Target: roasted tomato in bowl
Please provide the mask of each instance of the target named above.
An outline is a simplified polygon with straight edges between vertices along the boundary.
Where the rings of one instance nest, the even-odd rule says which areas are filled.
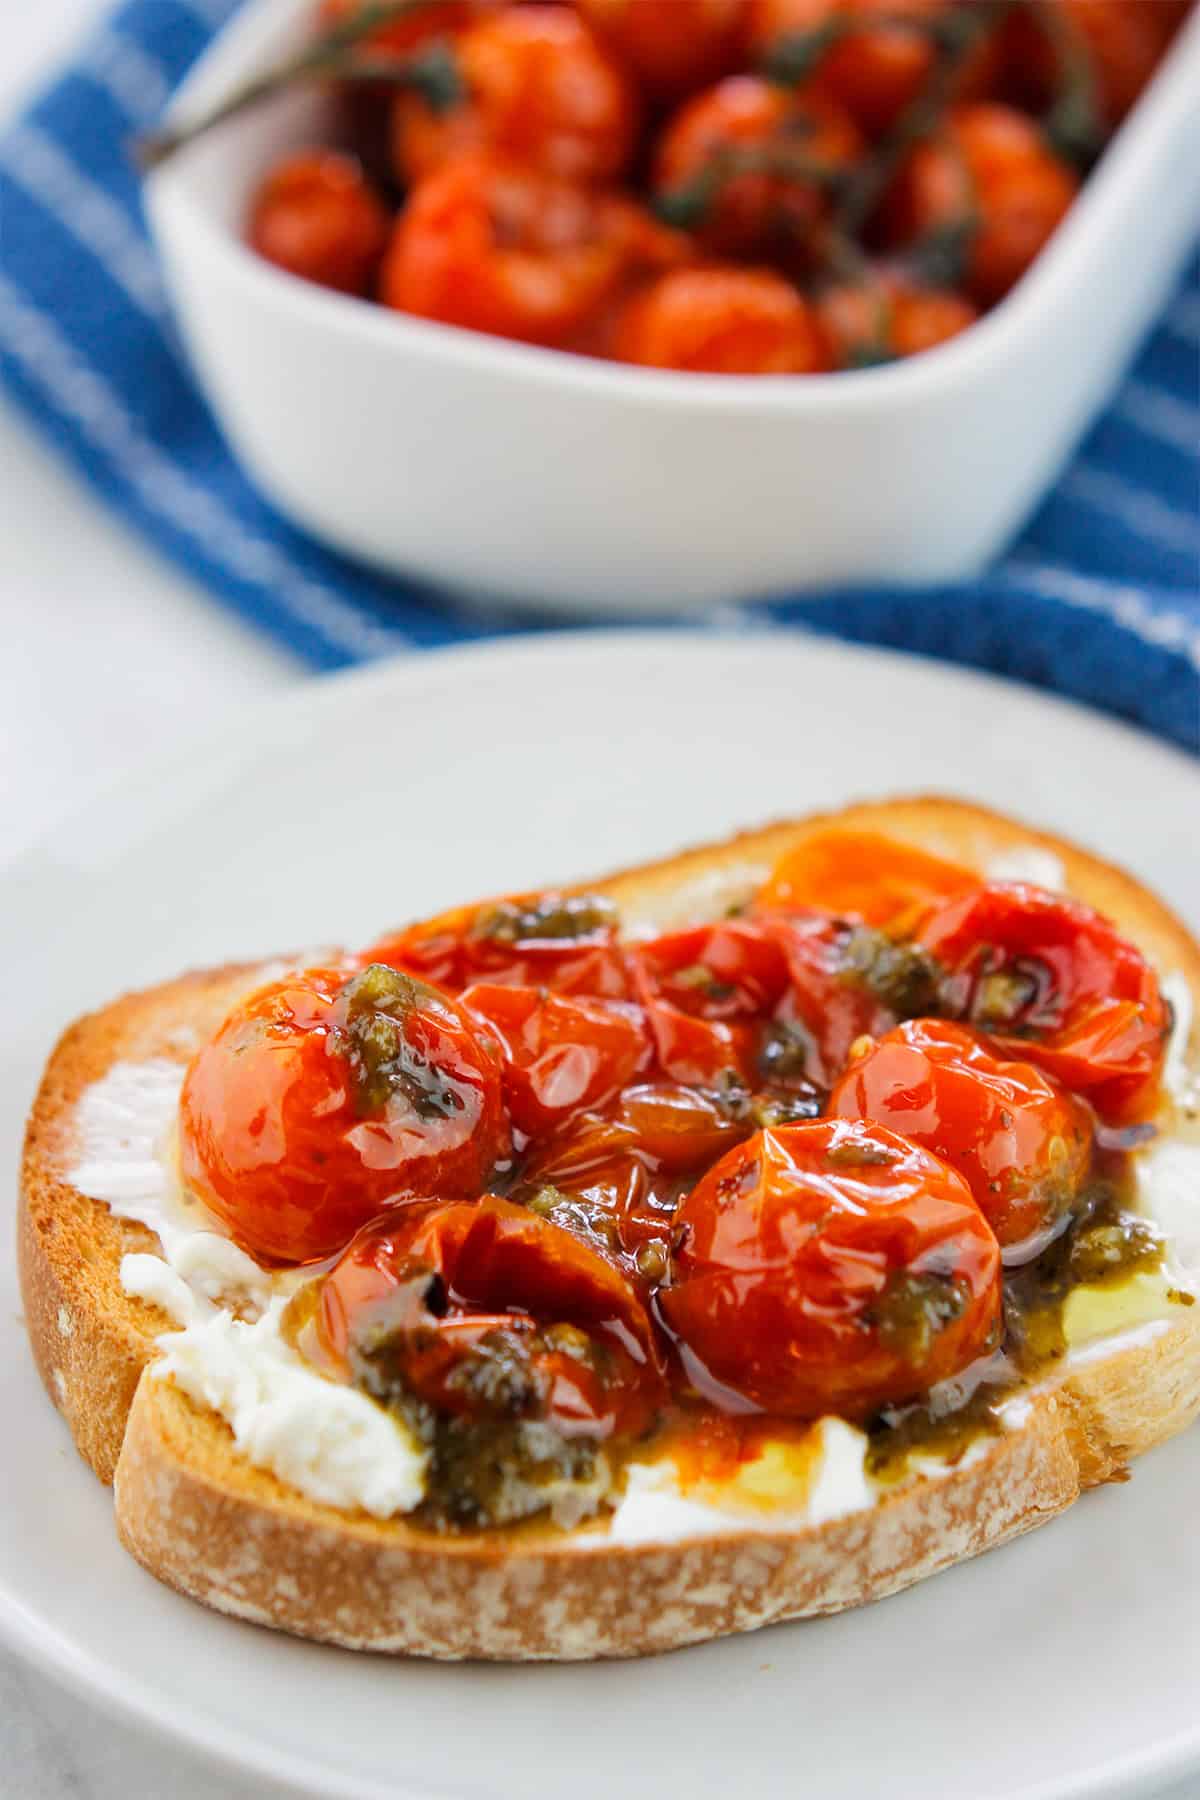
[[[803,374],[912,356],[955,337],[1018,282],[1071,207],[1087,168],[1154,71],[1179,17],[1161,6],[1162,21],[1133,20],[1127,0],[1053,0],[1046,17],[1010,17],[1011,8],[931,0],[435,0],[394,8],[322,0],[313,17],[312,71],[334,79],[347,97],[341,144],[311,145],[268,172],[253,200],[248,237],[259,254],[295,275],[458,327],[658,368],[721,374]]]

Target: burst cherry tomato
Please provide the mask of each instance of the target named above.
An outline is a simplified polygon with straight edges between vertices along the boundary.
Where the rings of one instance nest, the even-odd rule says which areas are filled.
[[[707,248],[721,255],[761,254],[773,248],[796,251],[827,208],[825,190],[812,171],[833,175],[846,171],[861,151],[861,137],[846,113],[822,94],[805,91],[797,93],[754,76],[732,76],[687,102],[663,131],[654,161],[654,192]]]
[[[616,323],[611,350],[618,360],[653,367],[732,375],[793,374],[813,372],[825,367],[825,345],[808,304],[788,281],[771,271],[733,267],[681,269],[664,275],[632,299]]]
[[[737,59],[749,0],[576,0],[577,8],[649,93],[660,98],[675,98],[732,71]]]
[[[1065,215],[1078,191],[1078,178],[1048,146],[1037,124],[1016,110],[991,102],[953,108],[946,126],[937,137],[918,145],[905,161],[885,201],[881,223],[885,242],[895,248],[912,247],[957,227],[968,233],[964,282],[971,297],[981,305],[992,305],[1008,292],[1034,260]]]
[[[754,1026],[775,1008],[788,987],[788,965],[784,953],[762,928],[750,923],[732,922],[686,930],[633,947],[629,960],[635,994],[645,1008],[660,1070],[672,1080],[713,1087],[732,1072],[751,1085],[756,1085]]]
[[[753,1127],[711,1096],[681,1085],[660,1082],[632,1085],[605,1111],[582,1113],[537,1146],[522,1171],[527,1186],[563,1227],[602,1244],[608,1253],[620,1255],[632,1274],[654,1286],[665,1275],[672,1218],[685,1182],[748,1134]]]
[[[321,969],[299,972],[254,993],[238,1007],[192,1061],[185,1080],[179,1113],[182,1178],[253,1257],[292,1264],[318,1260],[340,1249],[362,1224],[396,1196],[478,1193],[507,1147],[499,1075],[491,1053],[455,1003],[390,971],[373,968],[350,980],[345,970]]]
[[[930,1019],[907,1022],[884,1036],[853,1063],[829,1097],[828,1113],[836,1118],[865,1120],[883,1125],[941,1157],[964,1176],[1001,1245],[1012,1246],[1044,1232],[1072,1204],[1089,1167],[1093,1131],[1086,1109],[1028,1062],[999,1060],[977,1034],[959,1025]]]
[[[1166,0],[1055,0],[1063,29],[1073,34],[1079,51],[1091,68],[1101,120],[1110,130],[1122,121],[1153,74],[1181,14]],[[1062,69],[1060,53],[1038,10],[1017,6],[1006,20],[1003,35],[1006,72],[1023,102],[1038,110],[1049,107],[1071,79],[1071,71]]]
[[[416,89],[399,95],[393,115],[393,155],[397,176],[406,184],[423,178],[465,153],[489,152],[571,181],[606,181],[619,177],[631,155],[637,124],[636,96],[628,79],[580,17],[563,6],[512,5],[468,27],[455,41],[452,58],[464,96],[449,103],[432,103]]]
[[[582,1114],[544,1144],[526,1171],[538,1180],[572,1188],[575,1176],[617,1156],[634,1155],[653,1172],[673,1176],[693,1172],[716,1158],[750,1129],[712,1096],[682,1084],[667,1082],[642,1082],[626,1088],[613,1106],[603,1112]]]
[[[935,901],[979,887],[979,878],[961,867],[908,844],[876,833],[832,828],[810,834],[784,856],[755,898],[756,911],[820,911],[899,932],[915,924]]]
[[[682,1235],[673,1284],[661,1294],[662,1313],[683,1347],[685,1370],[724,1404],[744,1403],[778,1415],[808,1419],[829,1411],[864,1420],[886,1403],[908,1400],[956,1373],[992,1346],[1000,1317],[999,1249],[963,1178],[937,1158],[881,1127],[824,1120],[759,1134],[720,1161],[689,1194],[676,1219]]]
[[[480,984],[469,988],[460,996],[463,1009],[497,1040],[503,1057],[503,1087],[505,1103],[513,1125],[529,1139],[541,1138],[580,1109],[601,1107],[630,1083],[650,1057],[650,1041],[641,1009],[623,1002],[563,997],[538,988]]]
[[[762,1072],[773,1082],[803,1079],[827,1089],[844,1069],[854,1042],[864,1035],[878,1035],[896,1022],[896,1013],[868,982],[854,963],[855,929],[850,924],[821,914],[774,918],[764,914],[763,925],[784,953],[788,965],[789,991],[776,1013],[759,1054]]]
[[[1137,1119],[1153,1108],[1160,1086],[1169,1019],[1155,975],[1139,951],[1104,918],[1085,905],[1022,883],[992,885],[939,906],[919,930],[920,941],[947,970],[946,998],[956,1013],[988,1033],[1006,1054],[1036,1063],[1073,1091],[1084,1095],[1107,1122],[1121,1123]]]
[[[958,335],[979,318],[978,309],[963,296],[948,289],[913,284],[898,287],[891,296],[890,341],[893,354],[901,359],[933,349]]]
[[[546,988],[557,993],[619,999],[631,996],[623,951],[618,942],[618,912],[612,902],[601,896],[549,892],[509,897],[453,910],[389,936],[368,951],[366,960],[387,963],[454,993],[477,981]]]
[[[357,159],[328,150],[301,152],[277,164],[257,192],[252,207],[249,226],[249,242],[260,255],[290,273],[329,288],[364,296],[371,288],[388,239],[390,220],[382,201],[366,181]]]
[[[816,41],[814,34],[829,33],[829,47],[812,59],[811,70],[869,134],[876,135],[889,128],[925,82],[934,61],[934,42],[926,27],[947,11],[944,0],[808,0],[751,0],[750,43],[759,59],[777,57],[790,46]]]
[[[830,347],[831,359],[838,368],[852,368],[917,355],[948,341],[978,319],[978,309],[954,290],[914,282],[896,271],[880,268],[867,280],[826,286],[813,301],[818,320]]]
[[[469,158],[449,165],[418,184],[401,215],[384,260],[380,298],[398,310],[497,335],[547,345],[563,344],[631,277],[679,258],[679,242],[631,202],[615,195],[590,192],[552,176],[491,160]]]
[[[649,1317],[634,1286],[613,1262],[542,1216],[487,1195],[481,1201],[406,1208],[374,1223],[357,1238],[322,1285],[320,1308],[321,1333],[332,1355],[344,1362],[360,1355],[439,1411],[462,1415],[546,1418],[567,1436],[629,1434],[643,1429],[663,1396],[659,1357]]]
[[[758,61],[788,78],[800,53],[805,71],[837,99],[871,138],[889,131],[926,86],[936,58],[936,29],[954,12],[953,0],[826,0],[751,0],[750,39]],[[998,32],[990,31],[968,50],[952,82],[953,97],[966,99],[982,95],[991,90],[1004,61]]]

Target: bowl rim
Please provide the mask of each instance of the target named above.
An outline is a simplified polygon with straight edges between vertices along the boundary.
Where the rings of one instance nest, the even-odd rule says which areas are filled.
[[[849,415],[937,398],[949,386],[967,383],[980,368],[1019,354],[1024,330],[1044,310],[1071,305],[1074,295],[1073,268],[1084,271],[1103,250],[1109,227],[1106,210],[1135,198],[1143,175],[1178,132],[1200,123],[1193,96],[1200,81],[1200,9],[1198,4],[1183,24],[1143,94],[1117,130],[1065,218],[1024,276],[1001,302],[955,338],[912,358],[866,368],[797,375],[738,376],[647,368],[521,342],[392,310],[377,302],[326,289],[281,270],[257,255],[236,231],[214,217],[194,178],[199,146],[189,147],[145,178],[146,215],[161,249],[163,228],[187,231],[224,274],[254,297],[322,330],[380,347],[383,354],[424,353],[497,379],[529,380],[579,396],[659,409],[742,414]],[[309,10],[309,0],[249,0],[215,36],[173,96],[164,118],[175,122],[222,97],[237,78],[259,65],[263,53],[287,37]]]

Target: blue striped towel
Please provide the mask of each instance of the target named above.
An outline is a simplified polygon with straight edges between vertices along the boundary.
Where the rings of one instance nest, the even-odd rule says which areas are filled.
[[[175,87],[237,0],[125,0],[88,39],[59,78],[0,137],[0,374],[9,391],[106,502],[225,602],[323,669],[387,653],[530,629],[513,615],[468,613],[417,584],[384,579],[320,548],[283,522],[250,487],[228,452],[178,355],[126,148],[131,134],[155,122]],[[1200,263],[1197,258],[1111,407],[1010,554],[970,589],[788,598],[716,609],[709,629],[790,626],[927,654],[1015,676],[1101,706],[1200,752]]]

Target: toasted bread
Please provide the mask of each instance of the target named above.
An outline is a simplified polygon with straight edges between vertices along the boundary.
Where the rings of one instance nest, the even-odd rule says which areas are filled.
[[[75,1108],[83,1091],[118,1061],[160,1058],[182,1064],[257,976],[252,965],[193,975],[120,1001],[70,1027],[52,1055],[31,1116],[25,1148],[20,1216],[20,1264],[28,1327],[41,1376],[88,1463],[114,1489],[117,1527],[125,1546],[154,1574],[203,1602],[243,1618],[347,1646],[448,1658],[572,1659],[656,1652],[786,1619],[827,1613],[893,1592],[1048,1520],[1093,1484],[1124,1477],[1130,1459],[1188,1425],[1200,1410],[1200,1307],[1181,1307],[1157,1332],[1116,1335],[1030,1389],[1021,1420],[956,1466],[914,1475],[864,1508],[811,1525],[764,1513],[738,1527],[649,1542],[616,1542],[600,1527],[446,1535],[317,1503],[238,1455],[228,1426],[169,1381],[143,1378],[171,1319],[121,1286],[122,1255],[156,1248],[155,1236],[72,1187]],[[631,932],[717,916],[753,889],[790,846],[829,823],[878,831],[986,873],[997,857],[1034,848],[1059,858],[1069,892],[1113,918],[1163,974],[1177,973],[1200,998],[1200,947],[1167,908],[1130,876],[1071,845],[970,805],[935,797],[883,802],[757,831],[586,885],[615,899]],[[1194,1068],[1199,1050],[1195,1028],[1185,1054]]]

